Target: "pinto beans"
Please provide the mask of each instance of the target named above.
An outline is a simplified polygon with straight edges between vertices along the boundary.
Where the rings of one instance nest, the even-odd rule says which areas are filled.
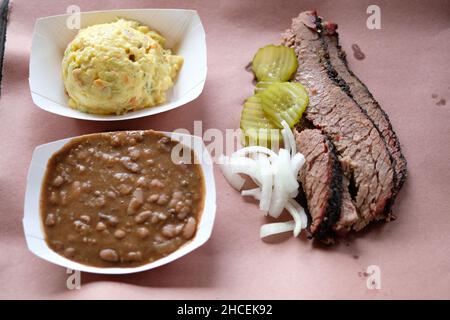
[[[199,212],[203,206],[203,201],[198,200],[203,194],[202,175],[200,165],[190,164],[182,167],[171,158],[171,151],[178,142],[154,131],[142,131],[130,132],[124,131],[112,133],[108,132],[75,138],[54,155],[48,165],[41,197],[41,218],[47,241],[50,248],[71,260],[88,265],[102,267],[132,267],[142,265],[159,259],[176,250],[194,236],[198,221]]]
[[[174,191],[172,195],[172,199],[178,200],[182,200],[183,198],[183,192],[179,191]]]
[[[105,220],[108,225],[112,227],[114,227],[118,225],[119,221],[118,217],[110,215],[105,214],[100,212],[98,215],[101,218],[99,219]]]
[[[177,229],[177,226],[173,224],[166,224],[162,229],[161,234],[162,232],[162,235],[168,238],[172,238],[176,236],[178,231],[178,234],[181,230]]]
[[[143,188],[147,187],[147,180],[144,176],[140,176],[142,177],[139,177],[137,181],[136,180],[136,184],[140,187],[144,187]]]
[[[120,194],[122,195],[126,195],[130,194],[133,188],[132,186],[124,184],[120,184],[117,188]]]
[[[100,221],[100,222],[97,223],[96,228],[97,231],[103,231],[107,228],[106,224]]]
[[[153,187],[160,188],[164,188],[165,186],[165,185],[161,180],[157,179],[152,179],[150,183],[150,186]]]
[[[124,167],[128,170],[134,173],[138,173],[141,169],[139,165],[135,162],[131,161],[132,160],[128,157],[122,157],[121,160],[120,160],[123,166]]]
[[[56,218],[54,214],[52,213],[48,213],[50,214],[47,214],[45,221],[45,225],[48,226],[54,226],[56,223]]]
[[[142,259],[142,255],[140,251],[135,251],[127,253],[127,260],[132,261],[141,261]]]
[[[148,237],[150,233],[148,229],[144,227],[141,227],[137,228],[136,232],[138,236],[142,239],[144,239]]]
[[[157,201],[158,201],[159,197],[159,195],[157,194],[152,194],[152,196],[151,194],[147,200],[148,202],[153,203]]]
[[[136,188],[136,189],[133,194],[133,197],[137,199],[137,201],[141,203],[141,205],[144,201],[144,194],[142,189],[140,188]]]
[[[139,209],[143,203],[144,199],[144,197],[142,189],[138,188],[137,188],[133,194],[133,197],[130,202],[128,206],[127,211],[128,215],[132,215],[136,214]]]
[[[53,186],[58,187],[62,186],[62,185],[64,182],[64,180],[62,176],[58,176],[54,179],[53,184]]]
[[[158,205],[166,205],[169,201],[169,196],[166,194],[163,193],[159,195],[157,202]]]
[[[72,257],[74,256],[76,252],[74,248],[73,247],[69,247],[64,250],[64,255],[67,257]]]
[[[100,251],[99,256],[102,260],[109,262],[116,262],[119,260],[119,256],[116,251],[116,250],[108,248],[109,249],[104,249]]]
[[[136,223],[140,224],[145,222],[146,221],[152,216],[152,212],[147,210],[147,211],[140,212],[140,213],[136,215],[134,219]]]
[[[191,217],[189,217],[185,225],[184,224],[183,232],[182,234],[185,239],[189,239],[192,238],[196,230],[196,222],[195,218]]]
[[[126,234],[126,232],[125,231],[121,229],[117,229],[114,233],[114,237],[118,239],[122,239],[125,238]]]
[[[86,215],[82,215],[81,217],[80,215],[80,221],[81,221],[86,224],[89,224],[91,220],[90,216]]]
[[[127,150],[129,150],[129,153],[131,160],[135,161],[138,160],[141,154],[140,150],[135,147],[131,147]]]

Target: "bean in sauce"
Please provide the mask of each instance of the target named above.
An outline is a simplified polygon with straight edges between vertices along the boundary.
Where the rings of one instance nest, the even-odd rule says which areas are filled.
[[[103,267],[132,267],[142,265],[159,259],[171,253],[194,237],[199,219],[204,203],[204,182],[200,166],[196,164],[178,164],[171,161],[171,151],[178,143],[160,133],[152,131],[126,131],[118,132],[94,134],[73,139],[50,159],[44,180],[41,198],[41,215],[47,243],[50,248],[69,259],[88,265]]]

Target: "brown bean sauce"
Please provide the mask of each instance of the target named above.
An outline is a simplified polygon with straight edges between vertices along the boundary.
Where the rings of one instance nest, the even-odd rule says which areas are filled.
[[[192,239],[195,234],[204,203],[204,181],[200,165],[193,162],[195,156],[192,150],[184,149],[191,153],[191,164],[173,162],[171,156],[172,150],[178,143],[160,133],[152,131],[125,131],[87,135],[73,139],[49,160],[43,184],[41,198],[41,216],[47,243],[51,249],[71,260],[87,265],[102,267],[133,267],[149,263],[170,254]]]

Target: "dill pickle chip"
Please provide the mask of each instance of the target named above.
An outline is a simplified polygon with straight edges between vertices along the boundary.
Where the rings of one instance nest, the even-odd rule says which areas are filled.
[[[285,120],[291,128],[299,121],[309,102],[309,98],[305,89],[300,83],[285,82],[283,83],[276,83],[272,84],[266,89],[257,94],[261,105],[265,115],[273,124],[279,128],[282,128],[281,122]]]
[[[257,145],[269,147],[274,146],[275,141],[279,145],[281,138],[280,130],[270,121],[266,117],[262,109],[260,99],[258,95],[253,95],[245,101],[241,115],[240,126],[243,132],[245,139],[245,145]]]
[[[281,45],[277,46],[273,45],[268,45],[259,49],[255,55],[252,62],[252,69],[258,81],[267,81],[271,82],[276,81],[280,82],[287,81],[290,79],[297,69],[298,65],[297,57],[293,48],[289,48]]]
[[[255,87],[255,91],[254,89],[255,94],[260,92],[264,90],[269,86],[274,83],[276,83],[277,82],[261,81],[259,83],[258,81]]]

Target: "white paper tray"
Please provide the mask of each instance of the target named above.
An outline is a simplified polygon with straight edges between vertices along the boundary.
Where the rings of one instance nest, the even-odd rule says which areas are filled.
[[[207,73],[207,62],[205,32],[197,12],[192,10],[170,9],[131,9],[127,10],[121,10],[86,12],[81,12],[81,29],[94,24],[112,22],[118,17],[138,21],[161,33],[167,40],[166,47],[172,49],[174,53],[184,56],[184,63],[173,88],[168,94],[166,103],[153,107],[121,115],[96,115],[84,113],[70,108],[68,104],[68,98],[64,90],[61,65],[65,48],[74,38],[79,30],[70,30],[66,25],[69,14],[42,18],[37,20],[34,29],[29,69],[29,82],[32,99],[37,106],[46,111],[71,118],[102,121],[123,120],[143,117],[160,113],[179,107],[197,98],[202,93]]]

